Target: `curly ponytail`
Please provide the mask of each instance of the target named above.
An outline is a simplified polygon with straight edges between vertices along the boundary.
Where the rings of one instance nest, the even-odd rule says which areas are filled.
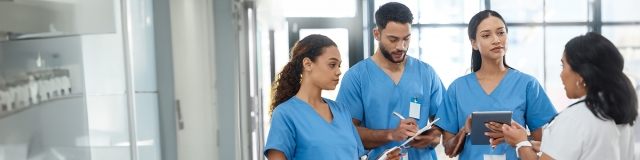
[[[335,42],[323,35],[316,34],[312,34],[295,43],[290,54],[291,59],[284,67],[280,73],[276,77],[276,79],[272,85],[272,99],[268,114],[271,116],[275,108],[297,94],[301,86],[303,66],[302,65],[303,58],[308,58],[315,63],[317,57],[321,55],[325,47],[336,46]]]
[[[300,88],[301,84],[301,68],[299,62],[291,61],[285,65],[282,71],[278,74],[277,79],[272,86],[273,86],[272,91],[272,102],[269,109],[269,114],[271,115],[276,106],[286,101],[292,97],[297,93]]]

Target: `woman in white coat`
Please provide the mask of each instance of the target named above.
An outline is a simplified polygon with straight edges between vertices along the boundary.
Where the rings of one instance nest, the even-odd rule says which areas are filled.
[[[562,59],[563,70],[560,76],[564,84],[567,97],[579,100],[557,115],[544,129],[541,142],[532,143],[527,140],[527,136],[522,126],[514,122],[510,126],[505,124],[502,128],[507,143],[516,149],[519,157],[523,160],[573,159],[616,160],[627,160],[634,159],[634,131],[633,126],[638,113],[638,103],[636,93],[629,78],[623,73],[624,59],[614,44],[598,33],[591,32],[574,38],[565,45],[565,49]]]

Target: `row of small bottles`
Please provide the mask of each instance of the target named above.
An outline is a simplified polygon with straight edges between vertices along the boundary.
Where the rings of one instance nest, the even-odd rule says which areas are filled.
[[[72,93],[71,86],[71,81],[69,77],[69,72],[65,70],[60,75],[59,72],[45,72],[48,74],[30,74],[28,80],[21,80],[17,82],[7,83],[4,87],[0,87],[0,115],[4,112],[9,112],[16,109],[27,107],[63,96],[68,95]]]

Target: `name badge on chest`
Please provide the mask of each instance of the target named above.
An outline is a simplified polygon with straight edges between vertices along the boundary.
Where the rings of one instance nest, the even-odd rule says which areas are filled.
[[[492,155],[484,154],[484,160],[506,160],[506,156],[505,154],[499,155]]]
[[[499,145],[501,146],[505,147],[504,148],[501,153],[492,153],[497,150],[499,149],[494,149],[490,151],[492,152],[488,154],[484,154],[483,157],[484,160],[506,160],[506,149],[511,147],[507,145]],[[504,141],[503,143],[505,143]]]
[[[410,102],[410,111],[409,116],[416,119],[420,119],[420,101],[416,95],[415,98],[414,96]]]

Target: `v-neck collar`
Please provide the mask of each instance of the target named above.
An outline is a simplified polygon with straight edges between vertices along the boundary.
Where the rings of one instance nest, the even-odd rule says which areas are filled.
[[[334,110],[332,106],[328,101],[327,103],[327,99],[323,98],[322,99],[328,106],[330,110],[332,117],[332,118],[331,122],[328,121],[321,116],[311,105],[304,101],[300,99],[295,96],[292,97],[296,100],[305,104],[306,108],[307,108],[311,111],[310,112],[316,113],[314,117],[320,118],[318,119],[320,120],[326,123],[326,124],[333,125],[336,120],[336,116]]]
[[[406,56],[406,61],[404,69],[401,77],[397,84],[395,84],[395,81],[379,66],[375,63],[372,58],[368,58],[370,65],[374,65],[377,71],[378,71],[385,75],[384,77],[386,77],[385,79],[389,80],[394,86],[395,87],[399,87],[402,83],[405,78],[406,80],[406,74],[409,73],[408,70],[414,67],[408,67],[410,62],[410,60],[409,56]]]
[[[513,69],[507,69],[507,73],[503,76],[498,85],[494,88],[492,92],[488,94],[486,92],[482,86],[479,82],[478,78],[477,77],[476,72],[473,72],[473,74],[472,78],[475,83],[478,88],[479,86],[479,91],[484,95],[488,97],[491,97],[495,95],[495,91],[499,89],[503,84],[504,83],[504,79],[511,74],[512,70]]]

